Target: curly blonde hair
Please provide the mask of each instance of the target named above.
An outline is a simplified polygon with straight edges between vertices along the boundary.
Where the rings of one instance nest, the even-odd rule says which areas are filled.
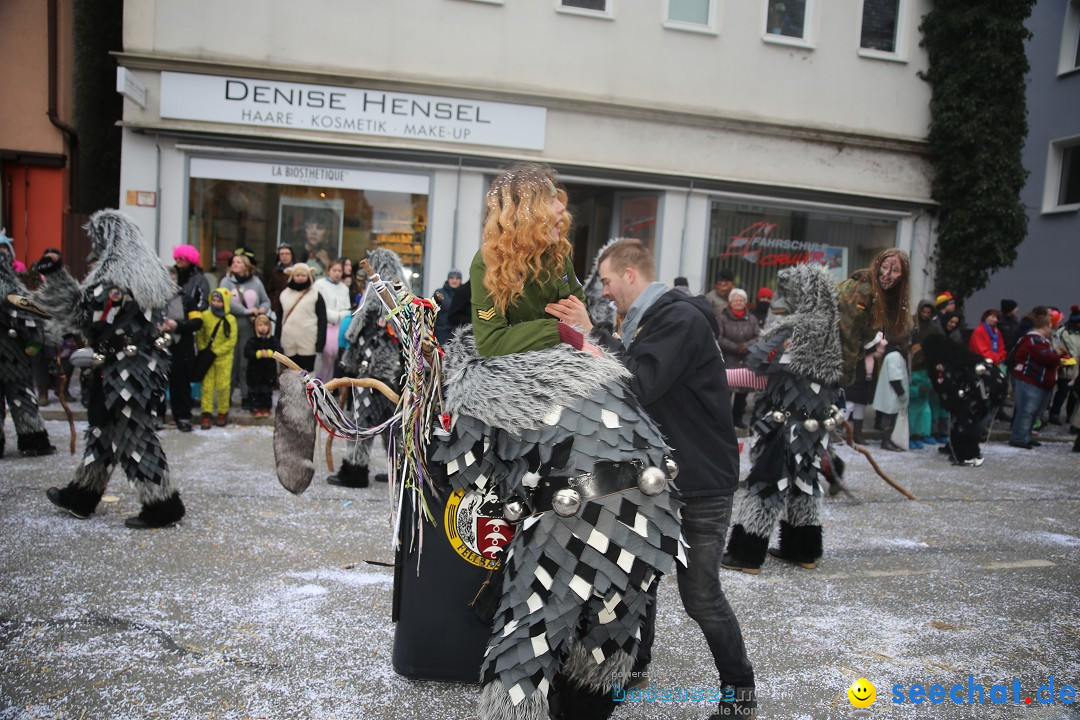
[[[561,268],[573,249],[567,238],[572,219],[568,211],[557,217],[551,208],[551,202],[555,197],[565,206],[567,199],[566,191],[557,184],[557,176],[552,168],[538,164],[521,164],[513,167],[494,180],[485,198],[486,209],[482,237],[482,255],[485,265],[484,285],[499,312],[503,314],[521,297],[527,282],[545,282],[553,275],[552,270]],[[561,229],[558,243],[551,242],[551,230],[557,226]]]

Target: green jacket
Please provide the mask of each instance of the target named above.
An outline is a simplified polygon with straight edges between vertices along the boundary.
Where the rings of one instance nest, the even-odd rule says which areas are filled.
[[[854,383],[856,363],[865,356],[864,346],[874,338],[878,330],[872,322],[874,297],[869,270],[858,270],[838,285],[837,291],[838,295],[839,325],[843,356],[843,375],[840,383],[841,387],[848,387]]]
[[[567,258],[560,270],[553,270],[544,284],[533,281],[526,284],[524,293],[504,315],[495,308],[494,303],[484,284],[486,268],[481,251],[477,251],[470,268],[470,278],[472,294],[472,315],[477,351],[482,356],[494,356],[550,348],[560,343],[556,319],[545,312],[545,305],[575,295],[584,302],[585,297],[575,273],[571,259]]]

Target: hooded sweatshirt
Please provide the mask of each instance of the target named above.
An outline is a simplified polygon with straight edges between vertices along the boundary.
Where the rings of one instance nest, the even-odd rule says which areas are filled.
[[[211,293],[211,297],[220,296],[224,304],[221,318],[214,312],[212,306],[203,316],[203,323],[196,335],[196,346],[200,351],[209,345],[214,353],[218,357],[233,353],[237,340],[237,330],[236,319],[230,312],[231,292],[226,289],[218,288]],[[214,339],[211,345],[211,335]],[[218,328],[215,336],[214,329]]]

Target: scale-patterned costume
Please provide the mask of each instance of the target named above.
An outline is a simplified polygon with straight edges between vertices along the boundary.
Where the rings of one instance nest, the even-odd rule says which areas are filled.
[[[755,437],[751,452],[753,466],[747,480],[747,489],[737,500],[733,527],[723,564],[751,569],[760,567],[765,558],[773,529],[780,516],[780,555],[795,562],[811,564],[823,554],[820,515],[821,480],[825,473],[821,459],[828,454],[832,427],[838,422],[834,404],[838,399],[842,364],[835,288],[826,270],[822,266],[801,265],[779,272],[777,296],[792,312],[774,317],[747,357],[747,368],[769,379],[766,388],[756,398],[753,425]]]
[[[373,288],[369,286],[364,295],[363,304],[355,314],[346,333],[349,346],[341,360],[346,376],[374,378],[382,381],[396,391],[400,389],[402,369],[400,348],[392,336],[385,320],[386,312]],[[357,427],[374,427],[387,420],[394,412],[394,405],[379,392],[368,388],[353,388],[354,422]],[[350,443],[337,475],[342,484],[357,487],[366,487],[369,481],[368,468],[374,438]],[[407,287],[401,260],[393,251],[376,248],[368,253],[369,263],[382,280],[389,282],[399,281]]]
[[[37,347],[39,351],[45,342],[43,318],[18,308],[5,300],[9,294],[27,296],[27,290],[17,277],[6,245],[0,245],[0,458],[4,455],[5,443],[3,429],[6,412],[10,410],[17,437],[17,449],[24,455],[46,455],[54,452],[39,412],[28,348]]]
[[[33,300],[50,315],[60,332],[84,334],[96,357],[90,384],[85,452],[72,480],[64,489],[50,491],[50,500],[83,518],[92,513],[105,490],[114,467],[119,464],[135,488],[142,507],[140,515],[127,521],[129,527],[156,527],[171,524],[184,515],[184,506],[170,479],[168,463],[154,428],[166,389],[169,363],[168,340],[157,329],[169,301],[178,290],[131,218],[113,209],[96,212],[86,227],[98,260],[81,285],[62,267],[46,274],[45,283]]]
[[[503,592],[482,667],[481,719],[541,720],[548,717],[548,692],[557,671],[572,689],[610,696],[613,681],[624,685],[634,662],[646,613],[648,588],[678,560],[686,562],[680,533],[679,506],[665,486],[657,495],[645,495],[636,485],[583,503],[575,515],[562,516],[542,505],[542,492],[563,484],[571,487],[592,473],[616,467],[635,479],[644,467],[664,468],[665,445],[659,431],[628,388],[626,369],[612,357],[598,359],[562,344],[551,349],[486,358],[477,357],[471,329],[463,329],[446,347],[446,408],[454,418],[449,438],[436,449],[433,458],[445,463],[453,487],[493,492],[505,503],[519,503],[525,513],[504,557]]]

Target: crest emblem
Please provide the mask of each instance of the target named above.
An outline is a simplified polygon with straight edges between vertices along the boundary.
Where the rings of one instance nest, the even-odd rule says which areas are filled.
[[[502,515],[502,505],[494,493],[484,493],[474,490],[458,490],[449,496],[444,515],[444,529],[452,547],[466,562],[490,570],[499,569],[505,549],[514,536],[514,527]]]

